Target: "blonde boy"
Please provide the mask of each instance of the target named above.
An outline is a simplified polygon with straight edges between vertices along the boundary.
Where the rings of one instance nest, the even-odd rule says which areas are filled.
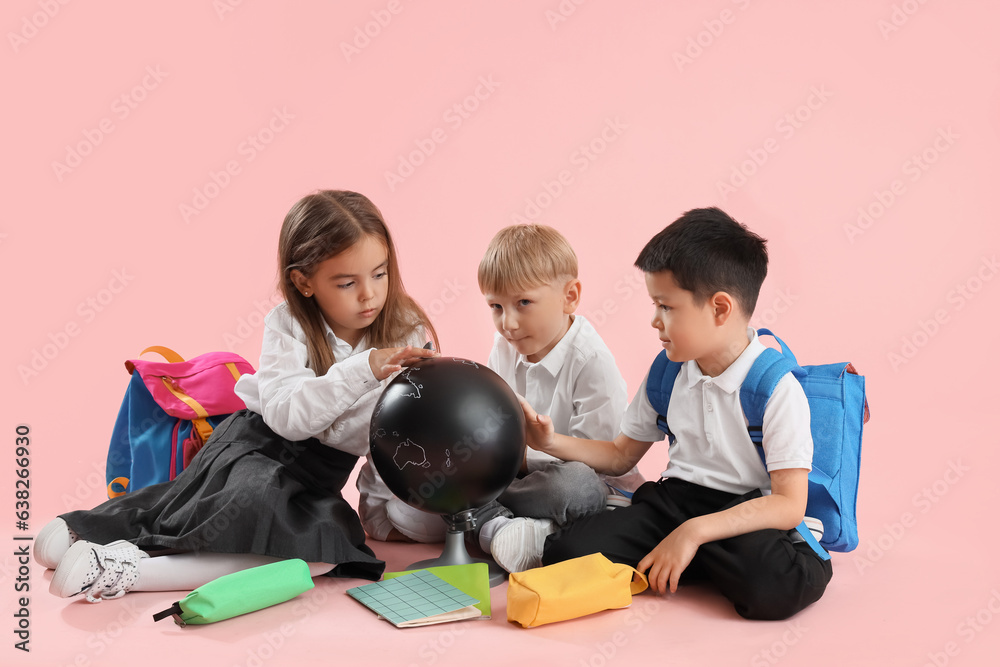
[[[587,439],[608,439],[615,436],[627,402],[626,385],[607,346],[587,320],[576,313],[582,295],[576,255],[565,238],[557,230],[541,225],[515,225],[501,230],[491,242],[481,262],[478,275],[480,288],[491,310],[496,331],[488,365],[537,410],[552,417],[556,432]],[[583,463],[565,461],[530,449],[521,474],[495,502],[477,513],[480,544],[508,571],[515,572],[539,565],[545,537],[561,526],[605,510],[610,492],[620,498],[610,487],[631,491],[644,481],[635,468],[621,477],[607,479]]]

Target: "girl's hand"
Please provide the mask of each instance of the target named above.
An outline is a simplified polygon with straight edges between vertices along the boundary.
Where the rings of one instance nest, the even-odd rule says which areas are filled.
[[[527,444],[530,448],[547,453],[554,443],[554,428],[550,417],[543,415],[538,415],[526,400],[518,394],[519,401],[526,421],[526,438]]]
[[[386,348],[373,350],[369,356],[369,363],[375,378],[380,381],[387,378],[393,373],[422,359],[435,357],[440,355],[435,351],[430,349],[407,346],[403,348]]]

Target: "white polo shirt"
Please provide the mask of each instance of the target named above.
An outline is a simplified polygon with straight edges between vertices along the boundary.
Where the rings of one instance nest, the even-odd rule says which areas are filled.
[[[813,445],[808,402],[800,384],[793,375],[787,374],[779,382],[766,406],[763,421],[763,445],[767,462],[766,471],[747,431],[748,424],[740,403],[739,390],[754,361],[765,349],[754,329],[748,328],[749,345],[722,374],[714,378],[703,374],[695,361],[685,362],[678,373],[668,408],[667,421],[676,441],[669,449],[669,461],[662,478],[678,478],[710,488],[741,495],[759,487],[767,494],[770,490],[768,471],[793,468],[811,469]],[[638,441],[651,442],[662,440],[666,435],[656,426],[657,416],[645,393],[648,373],[625,413],[621,426],[622,434]]]
[[[595,329],[583,316],[575,315],[572,324],[561,340],[537,363],[530,362],[497,332],[494,337],[494,345],[488,359],[488,367],[499,375],[539,413],[551,417],[555,432],[585,439],[611,440],[615,437],[627,403],[627,387],[611,352]],[[547,454],[528,448],[528,470],[532,472],[557,459]],[[620,489],[632,490],[644,481],[637,470],[617,478],[611,478]]]

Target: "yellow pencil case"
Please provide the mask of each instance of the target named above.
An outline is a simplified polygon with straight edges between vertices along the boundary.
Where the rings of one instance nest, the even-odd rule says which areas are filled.
[[[510,575],[507,596],[507,617],[509,622],[515,622],[526,628],[576,618],[605,610],[627,607],[631,604],[632,596],[645,590],[649,586],[646,577],[630,566],[612,562],[598,553]]]

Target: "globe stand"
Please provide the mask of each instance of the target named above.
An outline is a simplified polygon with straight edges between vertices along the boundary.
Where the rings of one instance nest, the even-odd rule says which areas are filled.
[[[450,515],[443,515],[448,525],[442,556],[413,563],[406,569],[421,569],[425,568],[450,565],[469,564],[482,562],[487,564],[489,568],[489,579],[490,587],[494,587],[504,582],[507,573],[494,562],[490,560],[471,558],[465,545],[465,533],[476,528],[477,522],[470,509],[459,513]]]

